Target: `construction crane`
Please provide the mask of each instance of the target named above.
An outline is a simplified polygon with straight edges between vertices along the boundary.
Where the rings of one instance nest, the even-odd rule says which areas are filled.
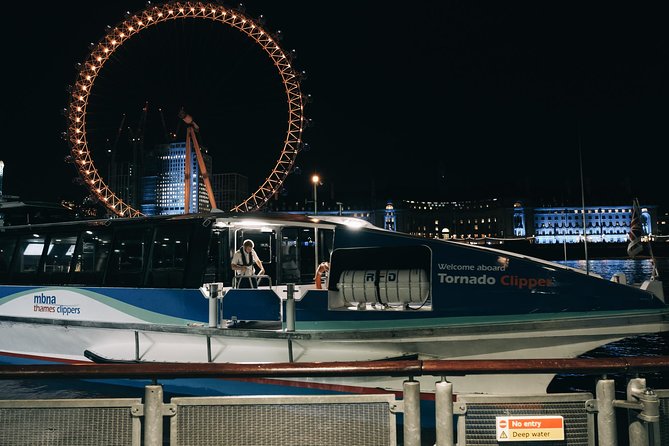
[[[171,133],[173,132],[168,131],[165,120],[164,114],[162,108],[159,108],[158,111],[159,111],[162,125],[163,132],[163,136],[165,140],[165,143],[168,144],[176,139],[176,133]]]
[[[200,171],[200,174],[204,182],[208,197],[212,210],[217,208],[212,187],[196,135],[196,132],[199,131],[199,126],[196,124],[191,115],[187,114],[182,107],[178,115],[186,125],[186,140],[185,169],[184,213],[189,214],[191,177],[191,144],[194,148]]]
[[[128,171],[131,180],[130,189],[130,204],[134,207],[138,208],[140,203],[141,179],[143,170],[144,152],[144,143],[146,131],[146,126],[148,110],[149,105],[147,101],[143,107],[137,127],[134,132],[129,127],[129,142],[132,148],[132,171]]]

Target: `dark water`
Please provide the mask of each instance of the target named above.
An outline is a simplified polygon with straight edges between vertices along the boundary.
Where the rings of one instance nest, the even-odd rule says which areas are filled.
[[[143,387],[133,388],[90,382],[67,380],[0,380],[0,399],[80,398],[90,398],[143,397]],[[669,332],[629,338],[601,347],[581,356],[585,358],[669,355]],[[606,259],[602,260],[590,260],[589,270],[609,280],[614,273],[623,272],[626,276],[629,283],[638,283],[650,277],[652,270],[652,262],[647,259],[636,260],[628,259]],[[549,392],[573,392],[586,391],[594,393],[597,376],[590,376],[574,374],[564,374],[556,377],[549,387]],[[662,373],[658,373],[645,375],[649,387],[657,389],[669,389],[669,371]],[[669,296],[669,258],[657,259],[658,270],[663,278],[665,296]],[[585,261],[559,261],[558,263],[585,270]],[[610,376],[621,383],[618,390],[624,400],[625,390],[625,377]],[[167,398],[182,395],[166,395]]]
[[[584,358],[595,358],[641,356],[669,356],[669,332],[627,338],[623,340],[600,347],[580,356]],[[604,259],[589,261],[589,271],[600,275],[608,281],[617,271],[625,274],[628,284],[638,284],[650,277],[653,270],[653,262],[649,259]],[[557,375],[549,387],[549,392],[574,392],[585,391],[594,393],[595,385],[598,376],[590,376],[574,374]],[[648,373],[643,376],[647,381],[647,386],[654,389],[669,389],[669,371],[661,373]],[[655,260],[656,268],[663,283],[665,298],[669,298],[669,258],[659,258]],[[625,376],[612,375],[608,377],[615,379],[617,384],[616,391],[619,398],[625,399]],[[585,270],[587,263],[583,260],[577,261],[558,261],[558,263]]]

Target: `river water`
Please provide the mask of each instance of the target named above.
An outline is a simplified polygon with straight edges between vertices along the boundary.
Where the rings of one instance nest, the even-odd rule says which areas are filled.
[[[623,340],[600,347],[581,356],[585,358],[620,357],[631,356],[669,356],[669,332],[627,338]],[[588,270],[609,280],[616,273],[621,272],[625,274],[628,284],[638,284],[652,276],[653,262],[649,259],[599,259],[588,261]],[[549,388],[549,392],[561,392],[586,391],[594,393],[595,381],[597,377],[574,374],[557,375]],[[669,389],[669,371],[661,373],[644,374],[648,387],[656,389]],[[669,300],[669,258],[659,258],[654,261],[663,283],[664,296]],[[561,261],[555,262],[568,266],[585,270],[587,265],[583,259],[573,261]],[[625,399],[624,379],[617,376],[610,376],[616,379],[618,397]]]
[[[0,399],[80,398],[93,398],[142,397],[144,392],[140,389],[108,385],[97,383],[68,380],[0,380]],[[585,358],[635,356],[648,356],[669,355],[669,333],[661,333],[630,338],[604,346],[581,356]],[[628,283],[639,283],[651,276],[652,264],[649,259],[602,259],[589,261],[588,267],[590,271],[608,279],[618,272],[622,272],[626,275]],[[549,387],[549,392],[569,392],[586,391],[594,393],[594,388],[597,377],[574,374],[564,374],[556,377]],[[649,387],[657,389],[669,389],[669,372],[645,375]],[[664,292],[669,298],[669,257],[656,260],[660,276],[664,278]],[[585,261],[562,261],[556,262],[575,268],[586,269]],[[624,380],[619,380],[623,385],[618,391],[624,396]],[[167,398],[180,395],[166,395]]]

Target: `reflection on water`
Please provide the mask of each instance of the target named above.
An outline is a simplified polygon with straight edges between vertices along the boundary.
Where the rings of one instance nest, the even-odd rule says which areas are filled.
[[[649,259],[597,259],[588,261],[588,265],[589,271],[599,275],[608,280],[616,273],[621,272],[625,274],[628,284],[639,284],[651,277],[653,268],[653,262]],[[664,278],[663,285],[665,296],[669,295],[669,258],[659,258],[655,260],[659,274],[661,279]],[[574,260],[572,261],[556,261],[556,263],[586,271],[586,260]]]
[[[665,332],[632,337],[600,347],[580,356],[584,358],[619,357],[632,356],[669,356],[669,333]],[[625,274],[628,284],[639,284],[651,277],[653,265],[650,259],[599,259],[589,261],[589,270],[608,280],[617,272],[621,272]],[[573,374],[564,374],[556,377],[549,388],[550,392],[566,392],[583,391],[594,392],[595,381],[599,377]],[[657,389],[669,389],[669,372],[645,374],[648,386]],[[663,280],[663,288],[665,296],[669,298],[669,258],[657,258],[656,263],[659,274],[659,278]],[[585,270],[587,263],[583,260],[577,261],[563,261],[555,262],[568,266]],[[625,398],[624,376],[609,376],[617,381],[619,386],[616,390],[620,397]]]

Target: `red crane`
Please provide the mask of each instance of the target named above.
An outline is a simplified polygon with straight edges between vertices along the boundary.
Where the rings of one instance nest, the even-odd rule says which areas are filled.
[[[186,142],[185,165],[185,178],[184,213],[189,214],[190,197],[191,171],[191,146],[193,144],[200,171],[200,174],[204,182],[212,210],[217,208],[212,187],[196,135],[196,131],[199,131],[199,127],[194,121],[191,115],[187,114],[182,108],[178,116],[183,120],[186,125]]]

